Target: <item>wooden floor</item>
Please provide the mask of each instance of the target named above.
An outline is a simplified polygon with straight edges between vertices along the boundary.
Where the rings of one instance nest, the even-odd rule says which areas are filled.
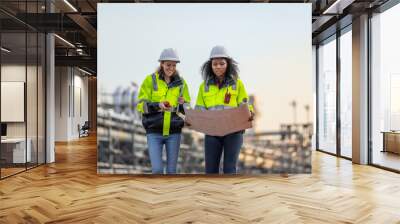
[[[18,173],[23,172],[27,169],[32,169],[36,167],[38,165],[34,164],[29,164],[28,162],[26,169],[24,164],[20,165],[17,166],[19,167],[2,167],[1,170],[1,178],[4,178],[9,176],[14,175]]]
[[[7,168],[9,167],[5,168],[4,167],[2,168],[1,169],[1,176],[2,178],[5,177],[21,172],[25,171],[26,170],[25,167],[21,168],[20,167],[16,168]]]
[[[56,163],[39,167],[0,181],[0,223],[178,223],[328,223],[400,223],[400,175],[369,166],[352,165],[351,162],[318,152],[313,152],[313,173],[309,175],[290,175],[286,177],[271,175],[252,177],[204,177],[200,176],[184,177],[165,177],[161,178],[126,176],[100,176],[96,174],[96,139],[92,137],[68,144],[56,144]]]
[[[396,170],[400,170],[400,155],[395,153],[387,152],[375,151],[373,155],[373,163],[379,165],[386,167],[388,167]]]

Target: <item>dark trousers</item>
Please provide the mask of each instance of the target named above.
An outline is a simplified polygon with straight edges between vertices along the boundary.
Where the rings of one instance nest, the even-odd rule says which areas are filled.
[[[223,160],[223,172],[226,174],[232,174],[236,173],[236,166],[241,147],[243,143],[243,132],[238,132],[230,134],[221,137],[205,135],[205,168],[207,174],[219,174],[219,169],[220,161],[222,154],[224,155]]]

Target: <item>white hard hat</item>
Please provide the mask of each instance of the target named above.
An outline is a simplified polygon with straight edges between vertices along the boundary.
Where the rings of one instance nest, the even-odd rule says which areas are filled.
[[[229,54],[228,54],[226,49],[224,48],[226,47],[220,46],[216,46],[212,48],[210,55],[210,59],[217,58],[230,58]]]
[[[164,49],[161,54],[159,60],[159,62],[164,61],[174,61],[178,63],[180,62],[177,52],[174,49],[170,48],[166,48],[168,49]]]

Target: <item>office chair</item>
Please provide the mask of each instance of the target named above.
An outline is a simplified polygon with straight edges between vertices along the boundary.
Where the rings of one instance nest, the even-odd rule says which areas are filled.
[[[85,121],[84,125],[81,128],[79,124],[78,126],[79,134],[79,138],[82,137],[87,137],[89,134],[90,124],[89,126],[89,121]]]

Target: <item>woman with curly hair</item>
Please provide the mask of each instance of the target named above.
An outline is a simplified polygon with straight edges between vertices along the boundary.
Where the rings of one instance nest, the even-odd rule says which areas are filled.
[[[201,69],[202,77],[204,81],[200,86],[196,103],[196,109],[205,110],[223,110],[237,107],[248,102],[248,97],[243,83],[238,76],[239,71],[237,63],[229,56],[226,50],[223,46],[215,46],[211,51],[210,57],[203,65]],[[214,174],[219,173],[220,165],[220,160],[223,152],[223,173],[228,174],[232,174],[236,173],[236,166],[238,158],[243,142],[243,135],[244,131],[240,131],[222,136],[215,136],[205,135],[205,172],[208,174]],[[254,115],[253,111],[253,107],[249,105],[251,116],[248,120],[253,120]]]

